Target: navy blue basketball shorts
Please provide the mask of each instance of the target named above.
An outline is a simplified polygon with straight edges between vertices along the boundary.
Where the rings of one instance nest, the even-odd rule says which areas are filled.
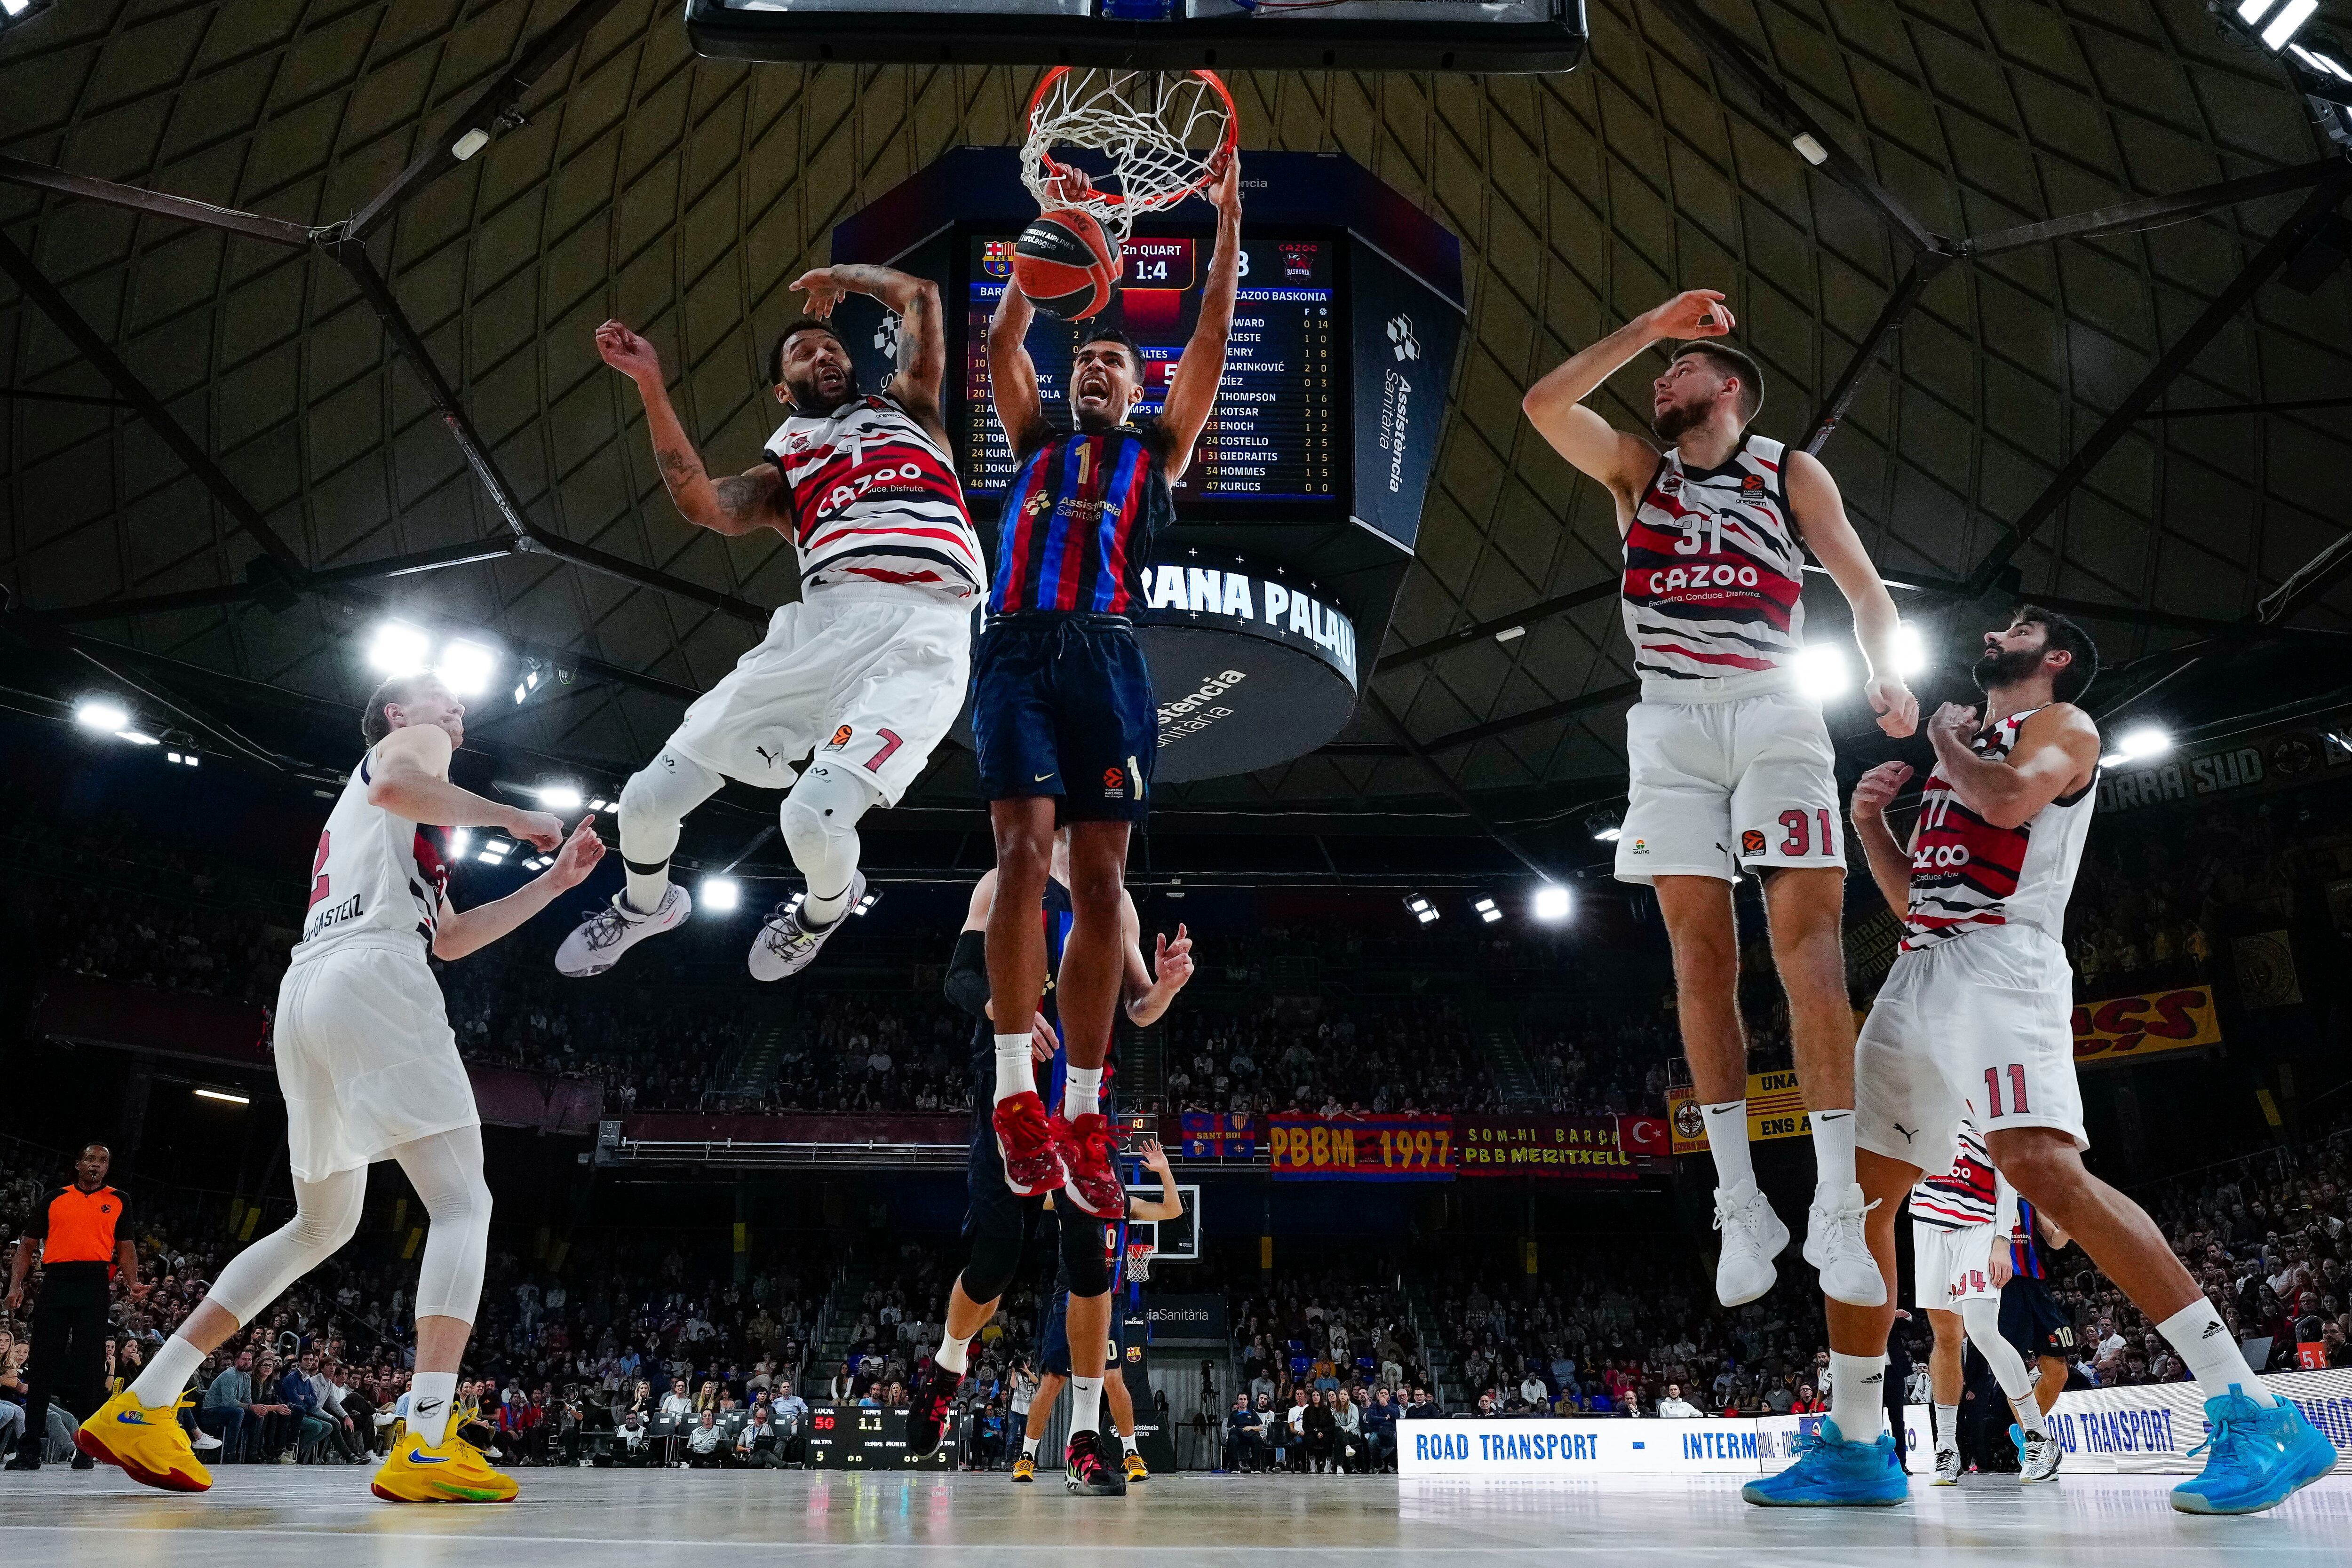
[[[1125,618],[1048,612],[999,617],[985,626],[973,659],[973,726],[983,791],[990,800],[1057,797],[1056,821],[1143,821],[1157,746],[1157,710],[1145,658]]]

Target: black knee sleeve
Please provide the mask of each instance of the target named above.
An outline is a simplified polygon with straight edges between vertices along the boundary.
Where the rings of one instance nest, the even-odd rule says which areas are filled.
[[[1019,1238],[982,1233],[973,1238],[970,1259],[961,1277],[965,1295],[978,1303],[992,1302],[1002,1296],[1017,1273],[1023,1248]]]
[[[1110,1290],[1110,1274],[1104,1247],[1104,1222],[1082,1214],[1061,1214],[1059,1226],[1061,1256],[1072,1296],[1078,1297],[1100,1296]]]

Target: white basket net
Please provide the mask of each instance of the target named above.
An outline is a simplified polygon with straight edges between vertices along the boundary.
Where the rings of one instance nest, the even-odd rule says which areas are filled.
[[[1222,83],[1207,71],[1165,72],[1064,68],[1047,77],[1031,104],[1029,134],[1021,152],[1024,182],[1043,209],[1078,208],[1094,216],[1115,241],[1123,244],[1136,216],[1173,206],[1210,183],[1213,160],[1234,141],[1233,108]],[[1108,162],[1108,172],[1096,172],[1062,156],[1075,150],[1093,153]]]
[[[1151,1260],[1157,1249],[1146,1243],[1129,1243],[1126,1249],[1126,1266],[1124,1273],[1126,1279],[1139,1283],[1150,1281]]]

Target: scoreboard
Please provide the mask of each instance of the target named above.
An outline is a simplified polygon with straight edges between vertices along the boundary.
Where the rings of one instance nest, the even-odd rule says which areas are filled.
[[[918,1458],[908,1451],[909,1411],[865,1406],[823,1404],[811,1406],[805,1461],[811,1469],[945,1469],[952,1468],[949,1443],[929,1458]]]
[[[1178,502],[1336,504],[1346,496],[1349,444],[1345,437],[1346,389],[1340,348],[1344,336],[1338,242],[1330,238],[1263,237],[1244,232],[1237,298],[1223,385],[1187,474],[1173,488]],[[1072,324],[1038,312],[1026,340],[1049,421],[1065,425],[1070,355],[1089,326],[1115,322],[1143,347],[1147,358],[1145,395],[1136,413],[1155,416],[1198,316],[1214,240],[1200,235],[1138,235],[1124,246],[1119,297],[1095,322]],[[986,330],[1011,272],[1015,235],[975,235],[970,241],[961,444],[965,455],[965,489],[975,497],[1000,497],[1013,476],[1015,461],[995,415],[987,366]]]

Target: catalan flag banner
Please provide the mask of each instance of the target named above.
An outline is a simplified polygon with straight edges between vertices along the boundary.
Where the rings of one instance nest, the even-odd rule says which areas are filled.
[[[1282,1115],[1267,1119],[1272,1177],[1280,1180],[1452,1181],[1457,1173],[1457,1151],[1452,1116],[1376,1115],[1359,1118],[1329,1118]]]
[[[1184,1113],[1181,1119],[1184,1156],[1190,1159],[1255,1159],[1261,1134],[1260,1120],[1250,1113]]]

